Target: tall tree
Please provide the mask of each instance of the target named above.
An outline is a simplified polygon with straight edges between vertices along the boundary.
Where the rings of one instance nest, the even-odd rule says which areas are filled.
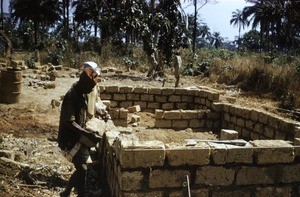
[[[223,38],[222,38],[220,33],[219,32],[215,32],[212,34],[211,41],[211,45],[213,45],[216,49],[220,48],[223,42]]]
[[[18,18],[21,22],[26,21],[33,21],[34,25],[35,43],[36,44],[38,43],[39,39],[39,29],[41,25],[45,26],[49,26],[54,24],[54,23],[60,19],[61,9],[60,11],[58,0],[12,0],[10,6],[13,12],[12,11],[12,16],[17,20]]]
[[[1,0],[1,29],[4,30],[4,13],[3,0]]]
[[[249,25],[249,21],[247,20],[248,19],[243,17],[243,14],[241,10],[237,9],[236,11],[232,12],[232,19],[230,20],[230,24],[233,24],[234,26],[238,26],[239,36],[238,35],[238,40],[240,40],[241,36],[241,28],[246,28],[244,27]],[[239,49],[239,44],[238,47]]]
[[[194,7],[194,20],[193,37],[193,52],[195,53],[196,47],[197,37],[196,39],[197,31],[197,19],[199,10],[207,4],[210,3],[216,3],[216,1],[214,0],[185,0],[188,2],[192,3]]]
[[[300,45],[297,42],[297,36],[299,39],[299,23],[300,3],[299,1],[285,0],[248,0],[246,1],[254,4],[252,6],[248,6],[243,9],[243,18],[250,18],[250,22],[252,22],[252,28],[260,27],[260,41],[261,49],[268,50],[276,49],[285,50],[291,49]],[[266,41],[266,44],[262,41]]]

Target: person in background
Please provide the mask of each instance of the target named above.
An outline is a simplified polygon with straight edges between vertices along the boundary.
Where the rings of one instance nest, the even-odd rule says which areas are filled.
[[[72,189],[74,186],[76,188],[79,197],[84,196],[86,179],[87,167],[87,163],[90,159],[90,148],[95,146],[101,139],[101,137],[92,132],[85,129],[84,128],[87,118],[87,101],[85,95],[91,93],[96,85],[98,80],[98,73],[91,68],[87,66],[80,75],[79,80],[73,84],[69,91],[65,94],[62,105],[61,110],[59,126],[58,137],[58,145],[61,150],[63,154],[68,160],[74,164],[76,170],[71,176],[67,186],[65,190],[59,195],[64,196],[69,196]]]

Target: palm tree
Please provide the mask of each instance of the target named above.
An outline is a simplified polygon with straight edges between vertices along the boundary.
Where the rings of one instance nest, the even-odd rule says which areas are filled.
[[[222,35],[218,32],[214,32],[212,35],[211,40],[211,45],[212,45],[217,49],[222,45],[223,39],[221,36]]]
[[[16,20],[20,20],[21,22],[26,21],[33,21],[34,25],[35,43],[36,44],[38,43],[39,35],[38,37],[40,25],[47,26],[53,25],[54,23],[60,19],[61,10],[60,9],[58,0],[12,0],[10,6],[11,9],[13,10],[12,15]]]
[[[249,25],[249,22],[246,17],[245,19],[243,16],[243,14],[241,10],[237,9],[236,11],[232,12],[232,19],[230,20],[230,24],[234,26],[238,26],[239,30],[239,34],[238,39],[240,40],[241,27],[242,29],[246,28],[244,27]]]

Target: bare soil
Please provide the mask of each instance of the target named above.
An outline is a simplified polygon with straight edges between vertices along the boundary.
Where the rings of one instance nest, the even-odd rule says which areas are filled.
[[[0,149],[9,150],[13,150],[17,155],[21,162],[35,167],[36,171],[31,176],[19,170],[14,171],[10,168],[2,169],[0,164],[0,196],[59,196],[74,168],[60,153],[56,142],[60,110],[60,107],[51,105],[53,99],[61,103],[61,98],[78,78],[74,77],[78,73],[78,69],[65,69],[58,71],[58,78],[54,81],[55,89],[45,89],[41,84],[46,82],[38,79],[43,73],[37,70],[28,69],[23,71],[24,76],[22,86],[22,92],[20,102],[15,104],[0,104]],[[189,138],[212,139],[216,137],[212,132],[194,133],[190,130],[177,131],[153,129],[154,123],[154,116],[150,113],[139,113],[141,120],[138,127],[133,128],[140,139],[147,140],[160,140],[166,143],[179,143],[183,140]],[[197,77],[181,77],[181,87],[200,87],[220,89],[224,95],[238,97],[237,103],[247,106],[253,106],[276,113],[277,103],[271,100],[266,99],[262,100],[256,97],[252,97],[242,96],[241,92],[233,87],[227,87],[223,85],[215,84],[210,84],[204,80]],[[105,85],[124,85],[154,87],[162,87],[163,81],[159,79],[154,80],[146,77],[146,74],[136,71],[128,71],[121,74],[115,74],[114,72],[104,73],[100,84]],[[168,72],[164,86],[167,87],[174,87],[175,81],[171,71]]]

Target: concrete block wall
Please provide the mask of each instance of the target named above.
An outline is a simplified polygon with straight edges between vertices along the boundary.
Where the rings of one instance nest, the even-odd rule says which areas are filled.
[[[204,142],[200,142],[193,146],[174,146],[157,141],[153,141],[141,142],[129,137],[124,137],[120,134],[110,134],[108,131],[103,140],[108,151],[106,159],[108,180],[112,196],[185,196],[186,187],[186,178],[188,177],[192,196],[264,196],[270,194],[277,196],[299,196],[300,174],[300,162],[299,158],[295,157],[295,148],[289,143],[282,140],[257,140],[251,141],[245,146],[238,146]]]
[[[189,128],[207,131],[208,130],[219,131],[221,127],[221,114],[217,112],[213,112],[209,110],[174,110],[166,111],[158,109],[156,109],[155,112],[155,127],[157,128],[161,128],[184,129]]]
[[[170,128],[179,129],[183,128],[214,129],[230,129],[238,131],[240,138],[252,140],[259,139],[276,139],[289,140],[293,141],[296,136],[300,136],[299,124],[273,114],[228,103],[224,103],[220,102],[220,96],[217,91],[202,89],[168,88],[149,88],[126,86],[99,86],[101,99],[110,100],[112,108],[127,108],[135,105],[139,105],[142,111],[149,111],[155,113],[156,122],[154,126],[162,128]],[[117,125],[121,126],[126,124],[119,124],[117,119]],[[197,118],[194,116],[200,116]]]
[[[186,126],[192,128],[219,128],[237,130],[240,138],[251,140],[246,146],[238,146],[208,142],[200,142],[193,146],[175,146],[157,141],[140,142],[135,136],[125,137],[120,133],[113,131],[106,132],[103,141],[103,165],[106,169],[108,183],[112,196],[139,197],[165,196],[176,197],[185,196],[186,186],[186,178],[189,178],[192,196],[262,196],[300,196],[300,129],[299,124],[273,114],[232,104],[220,102],[218,93],[214,91],[164,88],[140,88],[111,86],[107,87],[100,86],[101,99],[111,100],[111,107],[117,110],[110,115],[120,119],[120,108],[126,108],[140,104],[142,111],[155,112],[156,121],[155,126],[162,128],[175,128],[182,129]]]
[[[120,86],[99,86],[100,94],[101,99],[111,101],[111,106],[119,108],[125,108],[136,105],[140,105],[142,111],[148,111],[154,113],[155,109],[169,110],[180,109],[210,109],[214,101],[219,101],[219,93],[215,91],[207,90],[192,89],[180,88],[150,88],[142,87]]]
[[[297,122],[285,119],[277,115],[255,109],[252,109],[236,105],[225,103],[223,104],[217,103],[217,105],[223,105],[222,115],[223,113],[222,122],[222,128],[234,129],[239,132],[240,138],[247,139],[274,139],[289,140],[293,141],[297,134],[296,127],[297,129]]]

